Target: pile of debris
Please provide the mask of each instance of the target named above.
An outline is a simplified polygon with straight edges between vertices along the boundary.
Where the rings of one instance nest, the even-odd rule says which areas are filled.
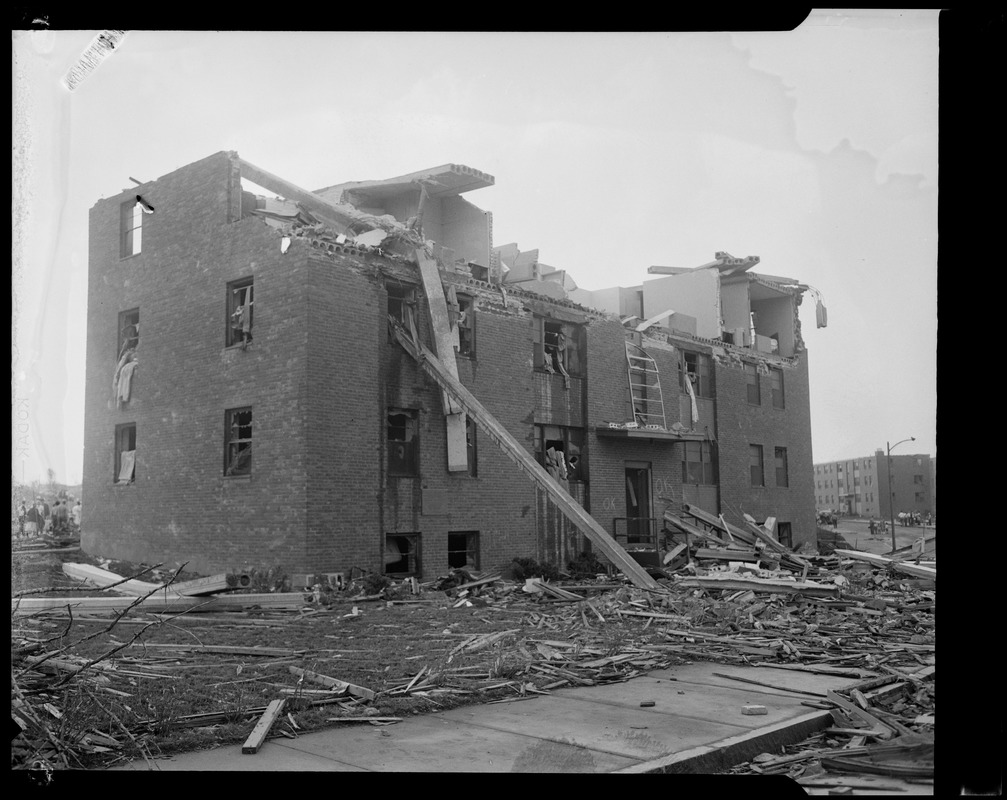
[[[246,745],[252,753],[271,735],[296,736],[297,724],[290,710],[333,706],[332,723],[394,724],[397,719],[380,711],[390,701],[516,702],[560,688],[617,682],[691,659],[856,677],[862,682],[851,689],[806,701],[808,705],[833,710],[836,725],[793,757],[768,755],[750,765],[750,770],[814,777],[814,768],[837,769],[858,756],[871,761],[908,751],[876,748],[932,743],[934,714],[935,622],[935,567],[841,549],[828,556],[783,552],[764,528],[750,523],[748,533],[690,510],[670,521],[687,541],[672,544],[658,591],[637,588],[608,573],[571,580],[548,579],[526,559],[497,574],[458,569],[429,582],[366,574],[334,585],[315,576],[299,578],[303,591],[288,591],[290,579],[278,579],[263,593],[258,577],[238,572],[182,582],[151,583],[87,565],[65,564],[64,571],[103,596],[58,598],[23,595],[12,598],[12,617],[18,628],[12,640],[12,719],[21,731],[13,750],[16,767],[42,763],[69,767],[85,753],[111,754],[131,743],[139,752],[164,723],[134,710],[130,719],[115,714],[132,678],[160,678],[159,666],[227,652],[283,669],[272,703],[171,718],[170,726],[208,727],[226,720],[259,720]],[[144,643],[137,656],[141,635],[158,624],[230,619],[238,626],[262,632],[364,617],[374,610],[408,606],[471,611],[461,621],[422,635],[439,645],[436,656],[403,656],[400,673],[410,677],[369,686],[347,681],[315,652],[286,648]],[[129,622],[137,631],[98,657],[81,658],[66,641],[74,621],[108,623],[88,638]],[[42,635],[42,621],[65,629]]]

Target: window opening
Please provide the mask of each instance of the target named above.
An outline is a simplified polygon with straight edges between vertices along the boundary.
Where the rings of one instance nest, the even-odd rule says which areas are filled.
[[[770,375],[772,390],[772,395],[773,407],[781,409],[785,408],[783,377],[783,373],[781,369],[771,368]]]
[[[684,458],[682,466],[683,481],[688,484],[703,485],[714,485],[716,481],[716,471],[715,454],[710,442],[695,442],[685,441],[684,446]]]
[[[135,423],[119,424],[115,428],[115,439],[114,482],[118,484],[126,484],[135,482],[136,427]]]
[[[399,533],[385,535],[384,571],[386,575],[394,575],[398,577],[421,577],[421,539],[419,533]]]
[[[479,533],[475,531],[448,532],[448,565],[452,568],[464,568],[479,569]]]
[[[777,447],[775,451],[776,485],[779,487],[789,487],[787,448]]]
[[[477,427],[471,416],[466,416],[466,439],[467,453],[468,473],[470,477],[478,477],[477,456]]]
[[[745,364],[744,367],[746,375],[747,387],[747,395],[748,403],[756,405],[761,405],[760,381],[757,366],[753,364]]]
[[[139,343],[139,309],[133,309],[129,311],[120,312],[118,317],[117,360],[113,378],[113,390],[118,408],[130,399],[132,377],[137,367],[136,351]]]
[[[475,307],[473,298],[465,295],[458,295],[458,316],[457,320],[458,342],[458,354],[469,357],[475,357],[475,324],[474,313]]]
[[[680,362],[680,389],[684,392],[688,391],[684,381],[689,380],[692,385],[693,391],[697,397],[714,398],[711,360],[708,355],[683,350]]]
[[[387,414],[388,468],[389,475],[398,476],[418,476],[418,414],[416,410],[391,408]]]
[[[538,462],[557,480],[579,481],[584,482],[588,481],[587,465],[583,457],[584,433],[582,429],[557,426],[535,425],[535,451]]]
[[[252,339],[253,309],[254,305],[253,288],[253,278],[248,278],[227,284],[227,315],[228,321],[226,339],[226,347],[241,345],[243,349]]]
[[[763,447],[760,445],[749,445],[750,461],[750,477],[752,486],[764,486],[763,455]]]
[[[417,334],[416,329],[416,293],[414,287],[397,283],[387,283],[386,287],[387,297],[387,312],[390,317],[402,326],[415,338]],[[393,337],[390,328],[389,335],[390,341]]]
[[[142,224],[144,209],[137,195],[136,199],[132,199],[120,205],[120,257],[124,258],[141,253],[142,237]]]
[[[250,475],[252,462],[252,408],[239,408],[226,411],[225,428],[225,455],[224,476]]]
[[[535,350],[535,368],[551,374],[561,374],[565,378],[581,376],[583,371],[581,348],[581,338],[582,334],[580,326],[538,318],[538,337]],[[569,388],[569,381],[564,382]]]
[[[793,548],[792,531],[791,522],[777,522],[776,529],[778,540],[780,544],[788,548]]]

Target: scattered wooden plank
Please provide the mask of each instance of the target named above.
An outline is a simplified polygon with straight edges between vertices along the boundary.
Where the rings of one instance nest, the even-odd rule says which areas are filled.
[[[721,518],[706,511],[694,505],[686,503],[682,505],[685,513],[706,524],[730,534],[733,538],[750,545],[754,544],[756,540],[749,532],[739,527],[727,522]]]
[[[745,589],[763,593],[799,593],[804,595],[820,597],[840,597],[840,590],[838,586],[830,586],[809,581],[789,581],[773,579],[747,578],[734,575],[709,575],[702,577],[686,577],[677,585],[687,588],[728,589],[736,590]]]
[[[771,683],[729,674],[714,672],[713,675],[720,677],[773,689],[815,697],[819,697],[828,699],[826,695],[820,692],[796,689],[777,685]]]
[[[886,557],[864,552],[841,549],[836,549],[834,552],[841,557],[882,567],[891,567],[898,571],[920,578],[936,579],[936,569],[900,562]]]
[[[157,590],[160,584],[132,579],[127,580],[125,576],[88,564],[67,562],[62,565],[63,572],[68,576],[92,586],[104,588],[117,583],[113,591],[126,595],[137,596],[143,596]],[[173,589],[171,594],[178,594]]]
[[[327,721],[341,723],[385,723],[389,724],[403,721],[403,718],[397,717],[371,716],[357,716],[355,717],[333,717],[327,718]]]
[[[706,540],[715,542],[725,547],[731,544],[730,540],[724,539],[713,533],[702,529],[695,526],[682,519],[669,511],[665,511],[664,516],[665,521],[669,522],[674,526],[689,535]]]
[[[302,669],[294,666],[289,666],[288,669],[291,673],[308,681],[320,684],[328,688],[337,690],[341,694],[345,693],[362,699],[373,700],[376,695],[374,691],[311,671]]]
[[[254,754],[258,752],[275,721],[281,715],[286,699],[278,699],[270,702],[242,747],[242,754]]]
[[[760,560],[760,556],[753,551],[747,550],[735,550],[724,548],[697,548],[695,552],[695,558],[703,559],[751,562],[756,562]]]

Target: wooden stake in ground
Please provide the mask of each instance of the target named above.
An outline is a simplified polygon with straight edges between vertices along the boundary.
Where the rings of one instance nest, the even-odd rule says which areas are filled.
[[[255,754],[259,750],[276,719],[281,715],[285,700],[280,699],[271,701],[242,747],[242,754]]]

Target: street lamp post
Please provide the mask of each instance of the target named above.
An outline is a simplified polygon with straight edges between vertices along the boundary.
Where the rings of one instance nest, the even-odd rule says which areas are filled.
[[[890,518],[891,525],[892,553],[897,549],[896,540],[895,524],[894,519],[895,493],[892,480],[891,457],[891,451],[900,444],[909,441],[915,441],[915,437],[910,437],[891,445],[886,441],[887,453],[887,467],[889,486]]]

